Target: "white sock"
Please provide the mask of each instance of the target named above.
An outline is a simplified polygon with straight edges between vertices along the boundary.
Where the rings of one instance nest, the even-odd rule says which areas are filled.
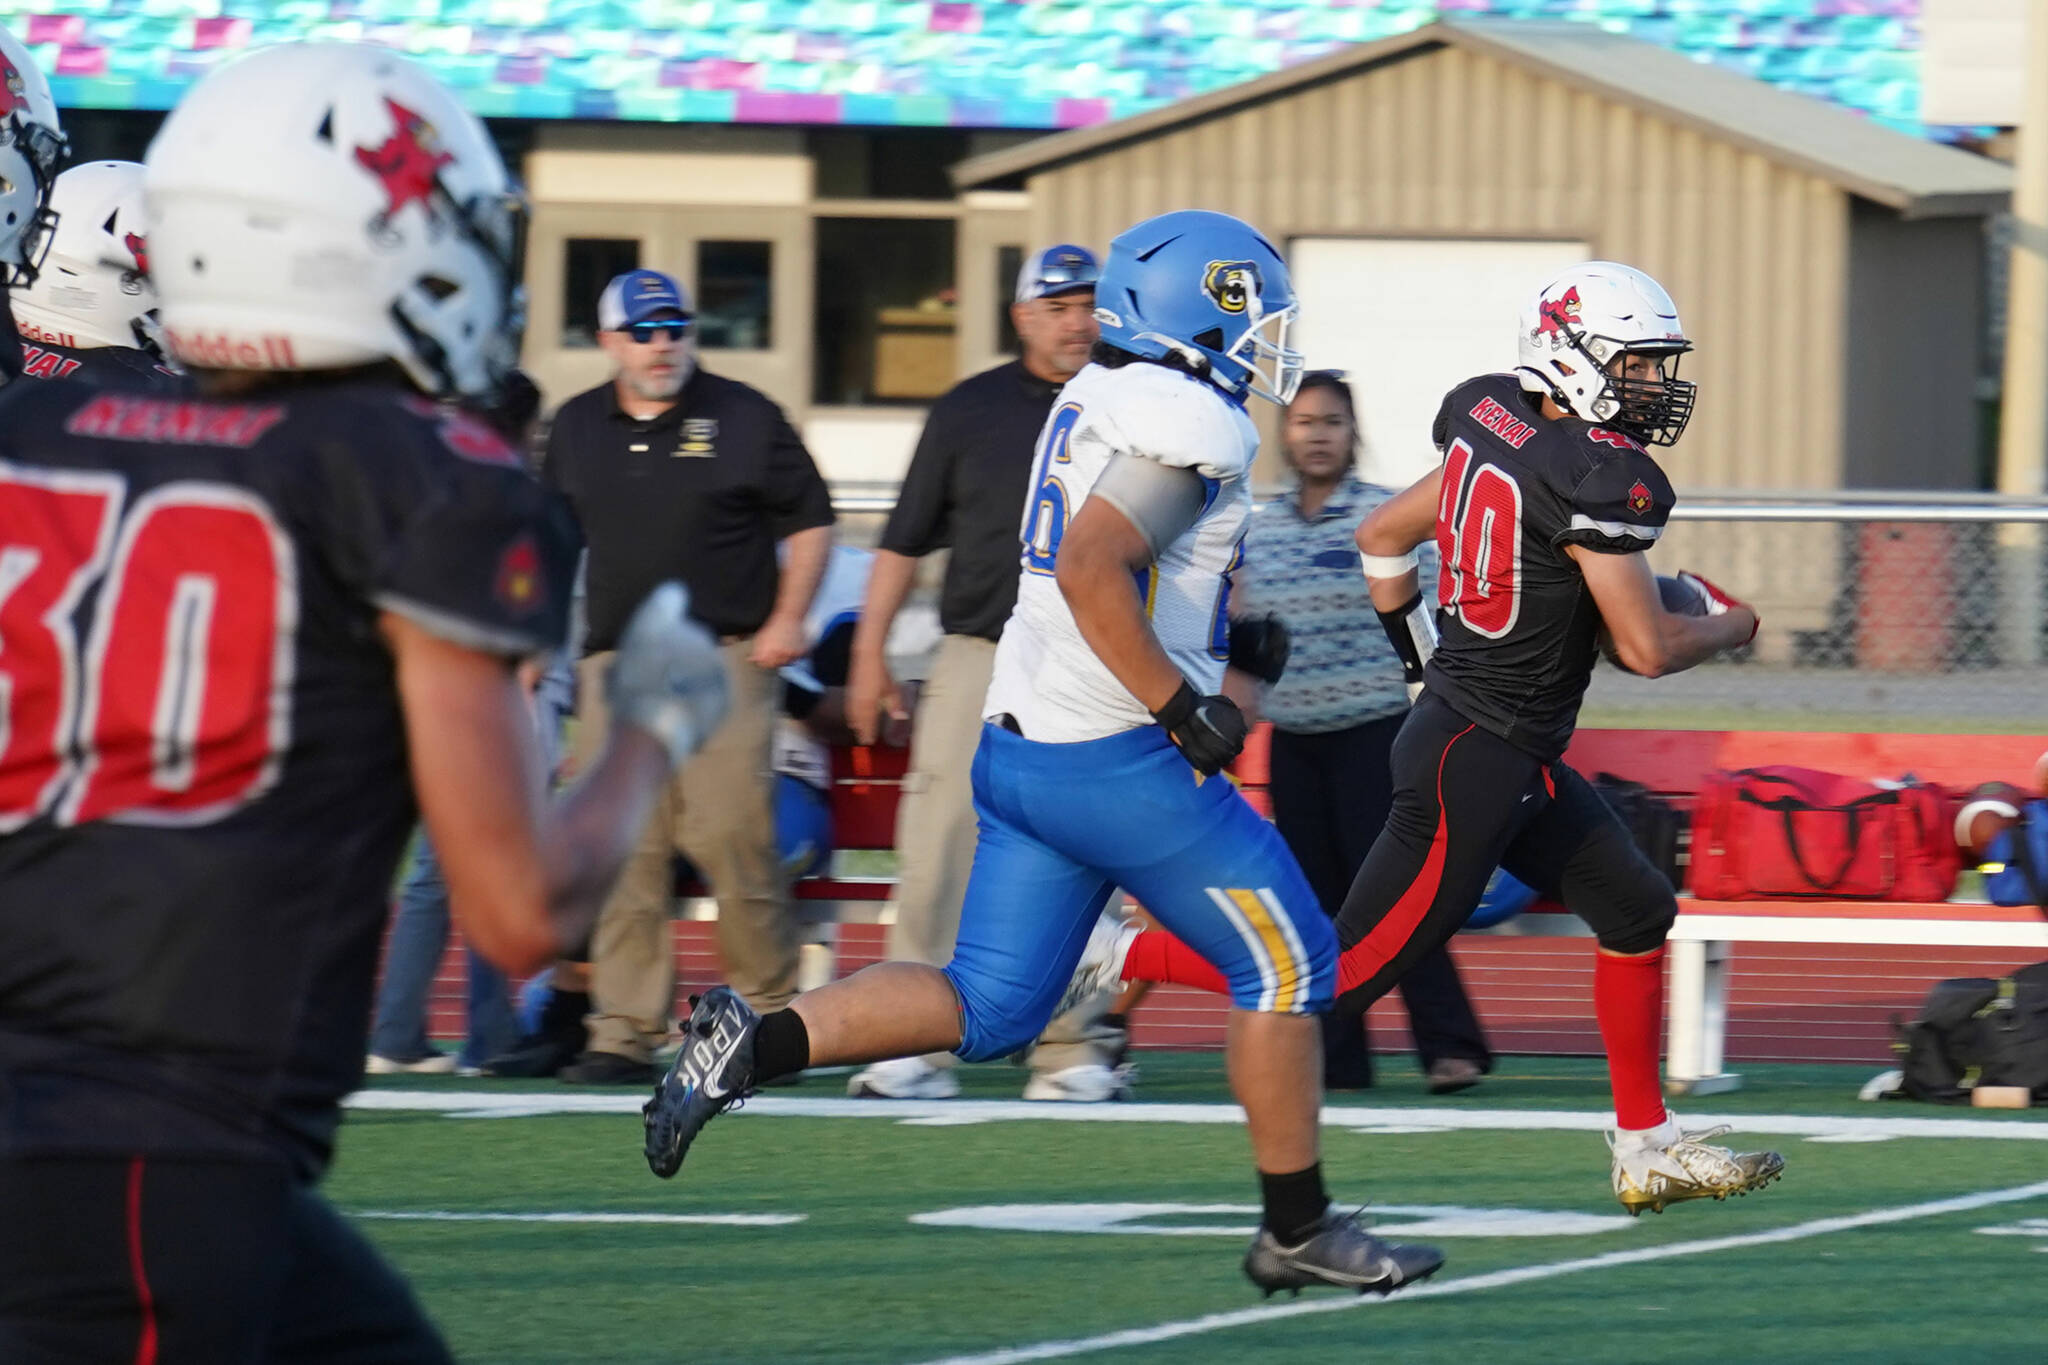
[[[1667,1109],[1663,1122],[1652,1128],[1639,1130],[1625,1129],[1618,1130],[1617,1145],[1662,1149],[1678,1141],[1683,1133],[1674,1117]]]

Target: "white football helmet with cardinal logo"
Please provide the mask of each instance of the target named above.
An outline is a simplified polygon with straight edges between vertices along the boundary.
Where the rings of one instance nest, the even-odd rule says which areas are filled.
[[[148,249],[142,189],[143,167],[135,162],[98,161],[72,167],[57,178],[50,201],[58,220],[42,270],[34,282],[16,291],[13,303],[18,330],[25,339],[77,349],[129,346],[159,354],[156,297],[148,279]]]
[[[483,126],[424,67],[388,49],[358,43],[293,43],[251,52],[204,77],[170,115],[145,156],[152,274],[169,351],[188,367],[319,371],[392,360],[428,395],[490,401],[516,362],[524,320],[520,281],[524,202]]]
[[[0,280],[17,286],[34,281],[55,224],[48,200],[67,150],[58,112],[47,82],[24,44],[0,27]]]
[[[1669,294],[1650,275],[1626,265],[1596,260],[1572,267],[1544,286],[1522,311],[1519,326],[1518,372],[1524,391],[1551,396],[1559,405],[1586,421],[1617,427],[1647,444],[1672,444],[1682,432],[1692,411],[1695,386],[1676,377],[1678,357],[1691,348]],[[1609,369],[1624,352],[1658,358],[1662,377],[1656,380],[1631,379]]]

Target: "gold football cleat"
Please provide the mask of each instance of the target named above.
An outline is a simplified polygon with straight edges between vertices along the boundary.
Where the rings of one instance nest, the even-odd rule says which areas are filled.
[[[1607,1138],[1614,1155],[1612,1174],[1614,1193],[1629,1215],[1638,1217],[1644,1209],[1659,1213],[1670,1204],[1701,1198],[1720,1200],[1758,1190],[1782,1176],[1785,1161],[1777,1151],[1738,1153],[1703,1141],[1731,1131],[1726,1125],[1697,1132],[1683,1132],[1678,1140],[1662,1147],[1618,1142],[1611,1132]]]

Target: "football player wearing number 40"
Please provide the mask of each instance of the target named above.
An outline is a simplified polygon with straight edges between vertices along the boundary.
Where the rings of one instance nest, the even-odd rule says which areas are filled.
[[[1679,357],[1691,347],[1668,294],[1642,271],[1596,261],[1573,268],[1545,286],[1521,314],[1517,371],[1474,378],[1449,392],[1434,425],[1443,465],[1370,513],[1356,534],[1373,599],[1417,697],[1392,750],[1393,808],[1339,912],[1339,1010],[1363,1011],[1467,921],[1496,865],[1585,918],[1598,938],[1593,994],[1617,1111],[1611,1181],[1628,1212],[1759,1189],[1783,1170],[1777,1153],[1734,1154],[1681,1129],[1663,1105],[1658,1073],[1665,937],[1677,910],[1673,890],[1582,776],[1560,760],[1577,720],[1603,624],[1623,665],[1648,677],[1688,668],[1756,636],[1758,614],[1697,575],[1679,576],[1704,609],[1697,615],[1666,611],[1645,554],[1659,539],[1675,499],[1648,446],[1675,443],[1691,413],[1693,386],[1675,377]],[[1101,936],[1085,959],[1080,978],[1169,981],[1220,988],[1213,970],[1165,934]],[[1423,606],[1415,549],[1433,533],[1442,560],[1434,615]]]
[[[646,1155],[657,1175],[673,1175],[704,1125],[758,1086],[809,1066],[951,1051],[972,1062],[1000,1057],[1037,1038],[1054,1012],[1112,889],[1124,886],[1219,970],[1231,995],[1228,1074],[1246,1114],[1265,1210],[1243,1269],[1266,1292],[1318,1284],[1386,1292],[1435,1272],[1443,1258],[1433,1247],[1388,1244],[1330,1205],[1319,1164],[1320,1015],[1328,1006],[1336,949],[1329,922],[1285,843],[1218,772],[1243,747],[1247,721],[1222,691],[1227,664],[1274,679],[1287,652],[1279,633],[1230,630],[1226,592],[1250,513],[1249,470],[1259,442],[1243,403],[1250,392],[1284,404],[1300,382],[1299,357],[1285,345],[1296,305],[1284,262],[1269,241],[1239,219],[1184,211],[1143,222],[1115,239],[1095,292],[1101,339],[1092,362],[1067,383],[1042,433],[1024,522],[1021,584],[998,647],[971,779],[981,828],[953,956],[946,968],[888,962],[798,997],[790,1008],[760,1018],[726,987],[697,1001],[682,1051],[646,1109]]]
[[[200,396],[164,396],[84,382],[10,384],[0,395],[0,1193],[0,1359],[14,1365],[83,1360],[447,1362],[449,1353],[401,1280],[317,1192],[346,1096],[361,1078],[372,987],[395,865],[422,814],[467,940],[505,970],[528,972],[584,938],[670,773],[721,720],[727,693],[719,650],[673,584],[657,590],[628,625],[609,681],[610,743],[576,790],[552,806],[515,665],[563,641],[576,547],[569,515],[467,403],[507,416],[517,335],[517,197],[486,131],[423,67],[370,45],[291,43],[220,65],[172,111],[144,167],[164,331]]]

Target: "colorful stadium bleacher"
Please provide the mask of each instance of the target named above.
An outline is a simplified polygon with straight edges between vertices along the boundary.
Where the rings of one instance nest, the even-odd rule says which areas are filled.
[[[297,38],[357,39],[389,44],[426,61],[484,117],[1035,128],[1093,125],[1238,82],[1349,44],[1400,34],[1444,14],[1582,20],[1742,70],[1780,87],[1830,100],[1918,134],[1948,135],[1919,124],[1919,0],[1130,0],[368,0],[0,0],[0,16],[32,45],[64,107],[167,109],[193,78],[242,48]]]

